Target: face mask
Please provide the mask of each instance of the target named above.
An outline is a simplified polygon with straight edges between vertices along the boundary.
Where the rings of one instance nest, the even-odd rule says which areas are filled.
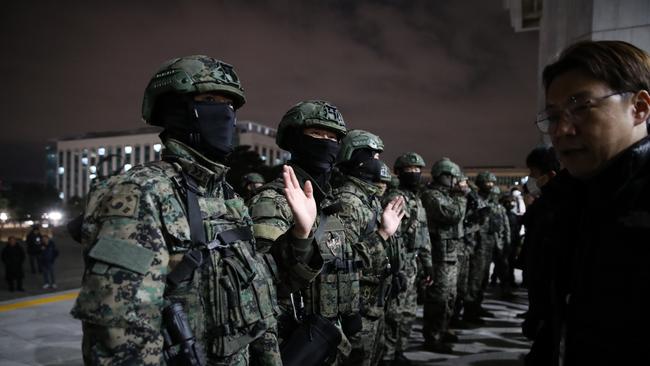
[[[196,120],[200,137],[201,152],[205,153],[209,157],[215,158],[221,161],[233,151],[233,139],[236,123],[235,113],[231,105],[225,103],[207,102],[194,102],[194,108]]]
[[[307,171],[324,173],[331,171],[336,159],[340,146],[338,142],[327,139],[321,139],[312,137],[307,135],[301,134],[299,137],[299,142],[296,151],[292,151],[293,158],[301,164]]]
[[[352,170],[351,175],[355,176],[367,182],[371,182],[376,183],[381,181],[381,170],[383,166],[378,159],[371,158],[360,164],[356,169]]]
[[[402,172],[399,176],[399,180],[401,185],[407,188],[416,188],[420,182],[421,176],[421,172]]]
[[[534,196],[538,196],[542,193],[537,183],[537,179],[530,176],[525,184],[530,194]]]
[[[454,179],[453,177],[449,175],[444,174],[439,176],[436,179],[439,184],[443,186],[448,188],[452,188],[454,184]]]

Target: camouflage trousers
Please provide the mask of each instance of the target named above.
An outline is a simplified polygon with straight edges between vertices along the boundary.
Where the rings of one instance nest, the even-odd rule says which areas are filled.
[[[463,244],[459,249],[457,255],[458,276],[457,281],[457,294],[454,309],[453,317],[458,318],[462,309],[463,305],[468,293],[469,281],[469,272],[471,251],[467,245]]]
[[[115,328],[98,326],[84,321],[82,325],[83,330],[82,351],[84,365],[90,366],[129,365],[156,366],[164,364],[161,356],[163,347],[162,336],[158,333],[159,342],[149,342],[146,349],[138,349],[133,342],[127,346],[111,349],[107,349],[105,339],[109,334],[114,338],[128,339],[129,330],[125,328]],[[241,366],[249,366],[249,347],[246,346],[234,354],[226,357],[208,356],[206,366],[224,366],[228,365]],[[275,363],[275,365],[281,365],[281,359],[279,363]]]
[[[457,289],[458,267],[456,262],[436,262],[433,264],[434,270],[434,276],[433,283],[426,291],[424,306],[423,333],[426,342],[439,341],[442,334],[448,331],[449,323],[453,314],[454,307]]]
[[[352,348],[350,355],[341,363],[344,365],[355,365],[372,366],[377,365],[380,359],[382,350],[384,326],[384,319],[383,314],[379,317],[372,317],[362,316],[362,330],[349,338]]]
[[[384,336],[383,353],[382,360],[393,360],[395,356],[395,352],[404,352],[407,347],[412,325],[416,317],[417,301],[417,293],[416,282],[417,272],[414,268],[411,274],[407,270],[407,288],[405,292],[400,293],[396,299],[391,299],[388,304],[385,317]]]
[[[494,244],[494,241],[478,236],[479,239],[469,260],[468,290],[465,300],[465,304],[471,304],[477,306],[483,301],[484,286],[490,266]]]

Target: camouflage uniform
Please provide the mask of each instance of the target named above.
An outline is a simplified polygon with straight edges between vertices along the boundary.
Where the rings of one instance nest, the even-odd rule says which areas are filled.
[[[381,340],[383,333],[384,301],[390,281],[388,270],[389,260],[386,254],[387,241],[382,238],[378,230],[381,224],[382,206],[378,196],[380,189],[376,184],[385,178],[387,172],[382,172],[386,167],[384,163],[370,157],[371,153],[383,151],[383,143],[379,137],[366,131],[352,129],[341,143],[341,150],[336,160],[340,168],[346,175],[341,177],[334,191],[334,196],[339,199],[343,207],[341,215],[347,238],[352,245],[366,248],[368,262],[364,264],[360,281],[360,310],[362,317],[362,330],[351,337],[352,351],[349,357],[344,361],[344,365],[371,365],[376,363],[381,352]],[[374,177],[359,175],[362,167],[375,162],[379,164],[379,176]],[[354,162],[360,169],[350,167],[352,157],[364,149],[369,152],[364,162]]]
[[[254,250],[254,241],[237,240],[229,245],[229,250],[213,250],[209,252],[210,261],[197,269],[190,281],[174,289],[167,286],[166,277],[193,246],[183,197],[182,172],[190,176],[197,182],[206,237],[213,241],[222,231],[239,228],[249,228],[252,224],[242,200],[238,196],[226,197],[225,193],[231,189],[223,179],[228,168],[210,161],[197,152],[179,142],[167,140],[164,160],[135,167],[122,175],[112,177],[95,185],[90,193],[84,218],[82,239],[86,266],[81,290],[72,312],[73,316],[83,321],[83,360],[88,365],[121,364],[158,365],[162,363],[162,309],[173,302],[182,303],[195,336],[206,352],[210,364],[223,363],[244,365],[248,363],[248,344],[274,326],[278,311],[273,278],[264,263]]]
[[[481,206],[480,197],[474,192],[470,192],[467,199],[467,204],[465,217],[463,223],[464,235],[463,242],[458,251],[458,273],[457,296],[454,312],[454,320],[460,319],[461,312],[465,303],[472,301],[467,299],[470,294],[470,274],[472,266],[472,258],[475,258],[475,252],[481,250],[478,248],[478,235],[481,219],[479,209],[486,209],[487,207]]]
[[[145,122],[163,127],[163,160],[136,167],[123,174],[92,183],[83,220],[81,240],[84,248],[85,270],[80,293],[71,313],[83,322],[83,358],[86,365],[163,365],[163,333],[169,325],[163,318],[170,304],[181,304],[197,345],[204,350],[208,365],[226,364],[243,365],[249,364],[249,344],[259,338],[265,346],[265,355],[256,361],[274,365],[280,362],[275,325],[279,312],[272,275],[274,263],[263,259],[256,250],[251,230],[252,222],[242,200],[224,180],[228,167],[215,162],[224,157],[232,146],[228,133],[214,134],[214,122],[221,128],[234,129],[234,111],[245,103],[243,90],[232,66],[210,57],[199,55],[173,59],[165,63],[149,82],[143,99],[142,114]],[[285,236],[277,240],[280,251],[288,253],[310,244]],[[215,94],[226,100],[212,98]]]
[[[506,209],[499,202],[500,191],[498,187],[493,187],[490,199],[491,214],[490,218],[492,230],[494,232],[495,240],[494,250],[492,254],[492,260],[495,264],[494,272],[492,278],[498,278],[504,295],[509,291],[508,268],[508,256],[510,248],[510,228],[509,221]]]
[[[377,232],[381,217],[381,203],[375,196],[379,190],[375,185],[363,181],[354,177],[346,177],[345,183],[334,190],[334,196],[341,201],[343,208],[341,216],[347,239],[353,246],[367,248],[368,264],[363,268],[360,283],[360,309],[362,316],[362,331],[349,338],[353,348],[349,359],[343,364],[355,364],[370,365],[373,360],[373,356],[378,353],[380,331],[383,326],[384,308],[378,305],[380,296],[384,296],[380,291],[387,283],[385,270],[388,264],[388,260],[385,250],[386,243]]]
[[[424,273],[433,273],[432,267],[431,254],[431,245],[426,214],[422,202],[417,194],[411,190],[397,189],[389,192],[383,202],[387,202],[400,195],[404,197],[407,205],[406,213],[399,230],[394,239],[392,237],[390,246],[392,249],[394,240],[398,249],[402,256],[401,260],[402,264],[401,269],[405,272],[407,280],[407,287],[405,292],[400,293],[396,299],[391,299],[388,305],[386,317],[384,356],[384,360],[392,360],[396,352],[404,352],[407,348],[412,325],[416,317],[417,301],[417,287],[416,280],[418,269],[418,262],[420,262]]]
[[[483,298],[493,254],[496,244],[496,240],[494,220],[492,220],[492,205],[489,200],[489,196],[486,198],[483,191],[479,190],[479,194],[477,198],[481,206],[488,207],[482,215],[479,221],[479,226],[476,235],[476,245],[474,249],[474,253],[470,257],[470,263],[468,287],[468,293],[465,300],[463,319],[471,322],[480,323],[484,322],[480,318],[482,312],[481,305]],[[480,172],[476,179],[476,182],[479,188],[489,182],[495,183],[496,181],[494,174],[487,172]]]
[[[287,164],[292,167],[301,186],[310,180],[314,189],[314,195],[319,198],[317,219],[312,230],[312,234],[320,230],[323,234],[316,238],[314,247],[305,252],[295,249],[293,255],[300,257],[310,266],[302,266],[293,258],[285,253],[274,254],[282,273],[290,274],[289,279],[304,279],[289,286],[278,287],[278,300],[281,310],[279,318],[279,332],[281,340],[288,338],[296,324],[294,317],[294,306],[291,301],[291,297],[303,299],[305,315],[317,314],[326,318],[341,328],[344,320],[359,317],[359,281],[361,267],[369,260],[364,246],[353,246],[351,241],[347,239],[336,202],[332,196],[329,182],[321,186],[317,181],[296,162],[292,161]],[[254,234],[263,251],[275,253],[274,241],[293,226],[294,220],[283,192],[282,178],[262,186],[250,202],[251,215],[254,222]],[[276,140],[279,147],[290,151],[294,147],[288,138],[303,128],[310,127],[324,128],[344,134],[346,130],[341,116],[334,106],[322,101],[309,101],[299,103],[288,111],[281,121]],[[351,347],[346,335],[342,332],[342,340],[338,348],[338,354],[329,361],[333,362],[350,353]],[[281,274],[280,284],[286,279]]]
[[[397,298],[390,299],[388,304],[385,318],[384,345],[383,360],[392,361],[396,358],[396,354],[403,357],[402,353],[407,349],[412,325],[416,317],[417,301],[417,286],[416,281],[418,270],[418,257],[425,273],[432,273],[431,246],[426,215],[422,202],[414,187],[397,187],[390,190],[383,199],[384,206],[396,197],[400,196],[404,197],[406,205],[404,218],[396,234],[389,239],[389,249],[397,248],[398,255],[390,255],[391,258],[396,258],[400,259],[400,264],[391,263],[391,268],[397,267],[405,273],[407,282],[406,290],[398,294]],[[399,157],[395,164],[396,171],[406,166],[424,167],[424,160],[418,155],[414,153],[408,153]]]
[[[442,346],[443,338],[448,331],[449,322],[453,315],[457,286],[458,271],[457,264],[457,248],[462,245],[463,231],[462,220],[465,216],[466,202],[465,198],[451,191],[451,187],[446,187],[435,181],[433,185],[422,193],[422,201],[426,211],[431,241],[434,272],[433,284],[427,289],[424,306],[424,321],[423,332],[426,344],[434,348],[447,348]],[[447,159],[443,159],[432,166],[432,177],[439,177],[438,166],[448,166],[452,176],[459,177],[461,172],[458,166]]]

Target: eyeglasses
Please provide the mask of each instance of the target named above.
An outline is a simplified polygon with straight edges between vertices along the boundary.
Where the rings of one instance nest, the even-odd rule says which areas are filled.
[[[587,111],[595,106],[602,101],[613,96],[634,93],[630,91],[622,91],[595,98],[591,98],[584,100],[578,97],[572,96],[565,107],[560,109],[546,110],[543,111],[538,114],[535,123],[539,130],[543,133],[548,133],[553,131],[557,128],[559,120],[563,117],[570,123],[579,123],[583,121],[587,115]]]

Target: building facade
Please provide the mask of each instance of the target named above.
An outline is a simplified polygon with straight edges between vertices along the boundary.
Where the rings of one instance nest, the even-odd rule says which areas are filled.
[[[56,187],[59,193],[59,198],[66,201],[74,197],[84,197],[89,190],[92,180],[130,170],[133,166],[161,159],[162,144],[159,137],[160,128],[151,126],[125,131],[92,133],[61,139],[50,145],[46,148],[47,167],[46,175],[48,183]],[[236,135],[234,140],[236,145],[249,145],[262,159],[268,165],[278,165],[289,159],[289,153],[278,148],[275,144],[276,130],[252,121],[243,121],[237,123]]]

